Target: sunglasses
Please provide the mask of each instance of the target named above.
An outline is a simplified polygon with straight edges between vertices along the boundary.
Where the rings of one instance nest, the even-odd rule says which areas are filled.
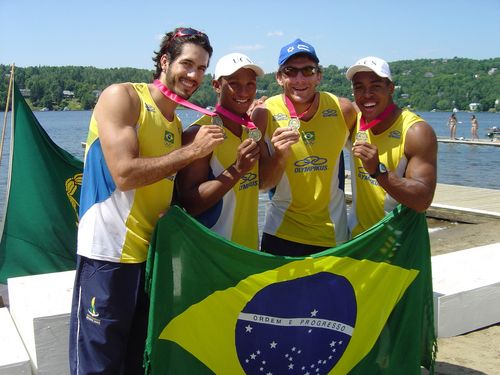
[[[192,28],[179,28],[171,38],[171,40],[172,40],[178,37],[197,36],[202,36],[203,38],[207,38],[207,35],[204,33]]]
[[[300,71],[304,77],[310,77],[314,75],[319,71],[318,67],[312,66],[307,66],[300,68],[289,66],[288,66],[281,69],[280,70],[285,76],[290,77],[296,77]]]

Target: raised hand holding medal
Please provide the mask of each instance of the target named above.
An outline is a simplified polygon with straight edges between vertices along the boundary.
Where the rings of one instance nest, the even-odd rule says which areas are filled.
[[[285,100],[285,104],[290,114],[290,119],[288,123],[288,125],[291,129],[295,130],[299,130],[300,129],[301,123],[300,119],[304,117],[309,111],[314,103],[316,97],[314,97],[308,108],[303,112],[299,115],[297,115],[295,108],[293,104],[289,98],[285,95],[284,96]]]

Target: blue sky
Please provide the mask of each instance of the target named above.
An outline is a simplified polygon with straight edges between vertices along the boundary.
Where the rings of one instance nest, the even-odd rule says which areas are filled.
[[[190,1],[66,0],[0,0],[0,64],[15,64],[21,67],[42,65],[59,66],[69,65],[105,67],[131,67],[153,69],[152,54],[158,48],[160,37],[177,26],[191,26],[208,33],[215,52],[208,72],[213,72],[216,60],[228,52],[244,52],[268,72],[276,71],[279,48],[299,37],[315,46],[321,65],[349,66],[359,58],[369,55],[379,56],[389,61],[423,58],[443,58],[462,57],[478,59],[500,57],[500,0],[371,0],[346,1],[330,0],[296,0],[208,1]]]

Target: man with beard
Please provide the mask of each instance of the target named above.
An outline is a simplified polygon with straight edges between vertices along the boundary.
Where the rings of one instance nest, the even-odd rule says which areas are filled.
[[[322,74],[317,55],[312,45],[298,39],[281,49],[278,61],[279,68],[276,74],[276,80],[283,89],[283,93],[267,99],[261,107],[254,110],[253,117],[256,124],[266,135],[270,152],[261,148],[260,167],[261,188],[273,188],[273,194],[266,211],[266,217],[261,245],[261,250],[277,255],[300,256],[308,255],[340,244],[348,239],[346,204],[342,188],[344,175],[339,181],[339,171],[343,161],[340,156],[344,145],[354,124],[356,115],[350,100],[338,97],[330,93],[316,91],[322,79]]]
[[[359,60],[347,70],[346,77],[351,80],[355,102],[360,111],[358,115],[356,127],[351,136],[352,147],[351,168],[352,197],[353,201],[349,217],[349,227],[353,237],[364,231],[379,221],[399,203],[420,212],[424,211],[431,205],[436,185],[437,138],[432,127],[421,118],[408,110],[399,108],[393,101],[394,85],[389,66],[385,61],[376,57],[370,56]]]
[[[259,149],[258,144],[260,132],[255,127],[246,113],[254,102],[257,87],[255,79],[265,73],[246,55],[239,53],[232,53],[222,57],[216,64],[214,79],[211,84],[218,96],[218,102],[215,109],[225,133],[226,140],[208,155],[193,162],[179,172],[176,179],[178,196],[182,206],[202,223],[227,239],[256,250],[258,249],[258,198],[259,188],[258,165]],[[204,115],[193,123],[183,134],[183,144],[190,145],[204,127],[215,121],[210,115]]]
[[[150,238],[158,218],[170,205],[176,172],[191,162],[208,154],[224,140],[222,130],[216,126],[204,127],[189,146],[181,147],[182,126],[174,111],[178,103],[166,95],[167,91],[183,99],[189,98],[201,84],[213,50],[205,33],[189,28],[178,28],[165,35],[154,58],[156,68],[154,84],[138,83],[125,83],[112,85],[103,91],[95,108],[89,127],[81,192],[77,253],[77,266],[70,326],[70,369],[72,374],[136,374],[145,372],[142,367],[148,315],[148,301],[144,291],[144,272]]]

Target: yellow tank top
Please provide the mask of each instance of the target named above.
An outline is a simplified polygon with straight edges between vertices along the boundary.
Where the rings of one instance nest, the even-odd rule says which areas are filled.
[[[386,214],[394,209],[398,204],[378,183],[376,179],[372,179],[363,167],[361,160],[359,158],[351,157],[351,167],[352,205],[349,217],[349,226],[352,236],[355,236],[371,227],[383,218]],[[377,135],[373,134],[370,130],[366,131],[368,138],[367,142],[377,145],[380,162],[386,166],[389,171],[394,172],[400,177],[404,176],[406,170],[407,162],[404,152],[404,148],[407,132],[410,127],[417,122],[424,121],[419,116],[407,110],[403,110],[401,114],[391,126],[384,132]],[[356,130],[352,135],[351,142],[354,142],[356,133],[359,129],[361,114],[360,112],[357,119]]]
[[[117,189],[106,164],[101,148],[96,119],[92,116],[87,141],[80,207],[81,218],[78,235],[78,254],[94,259],[125,263],[138,263],[146,260],[150,239],[160,213],[164,212],[170,205],[174,187],[174,176],[170,176],[148,186],[124,192]],[[181,147],[182,125],[177,115],[171,123],[164,117],[152,98],[146,83],[132,84],[140,99],[141,109],[136,129],[139,145],[139,153],[141,157],[157,157],[171,152]]]
[[[275,190],[266,213],[265,232],[290,241],[319,246],[332,247],[347,240],[348,235],[346,209],[344,193],[339,187],[338,171],[340,154],[349,134],[337,97],[329,93],[321,92],[318,109],[310,121],[301,121],[300,133],[301,137],[298,143],[292,146],[292,152],[286,163],[285,171]],[[272,150],[269,140],[277,127],[287,127],[290,119],[290,114],[283,100],[283,96],[279,95],[268,99],[265,104],[269,112],[266,133],[266,140]]]
[[[205,212],[196,218],[205,225],[229,240],[256,250],[258,249],[258,195],[259,191],[258,162],[252,170],[246,173],[221,200]],[[225,141],[214,149],[210,162],[209,178],[215,178],[235,162],[237,155],[237,148],[248,136],[247,129],[243,126],[241,139],[225,128]],[[211,123],[211,116],[204,115],[192,125],[207,125]]]

